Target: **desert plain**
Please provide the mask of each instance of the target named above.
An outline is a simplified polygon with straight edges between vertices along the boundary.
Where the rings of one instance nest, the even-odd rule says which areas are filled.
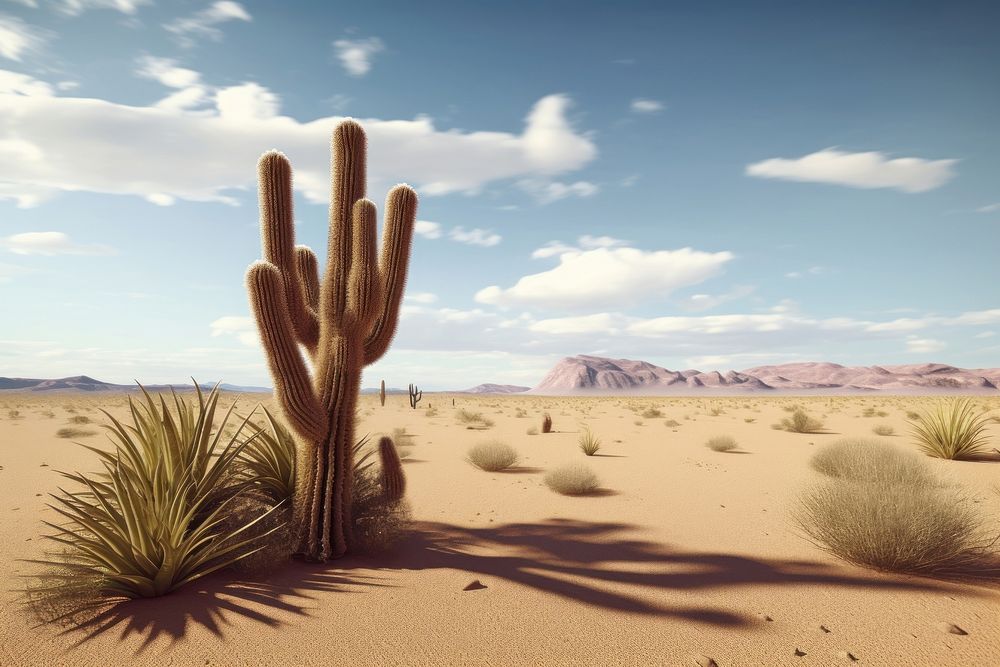
[[[808,462],[819,447],[845,437],[873,437],[916,453],[906,415],[941,398],[915,396],[788,396],[555,397],[522,395],[429,394],[412,410],[405,395],[361,396],[357,434],[396,433],[402,454],[413,521],[410,534],[388,555],[347,557],[321,565],[292,562],[264,574],[219,572],[162,598],[109,605],[74,623],[39,624],[38,614],[19,591],[45,546],[43,520],[54,520],[47,496],[64,482],[57,471],[95,471],[96,456],[76,443],[107,447],[102,410],[126,418],[128,400],[123,393],[0,394],[0,574],[4,582],[0,643],[1,665],[698,665],[841,665],[1000,665],[1000,588],[989,581],[953,580],[881,573],[846,563],[808,541],[790,517],[803,490],[820,479]],[[973,462],[923,458],[935,473],[962,490],[1000,534],[1000,455]],[[601,479],[598,493],[577,497],[556,494],[542,482],[546,471],[568,462],[585,462]],[[465,460],[470,446],[497,439],[517,449],[520,462],[506,472],[483,472]],[[796,405],[824,422],[822,433],[796,433],[772,429]],[[597,455],[586,457],[577,443],[587,428],[602,441]],[[723,453],[705,447],[708,438],[732,435],[739,448]],[[276,408],[269,395],[239,395],[239,407],[249,412],[258,402]],[[973,396],[978,407],[1000,417],[1000,396]],[[1000,422],[989,425],[990,446],[1000,446]],[[553,433],[538,433],[544,412],[552,415]],[[484,417],[471,423],[458,418],[462,410]],[[65,427],[83,430],[66,438]]]

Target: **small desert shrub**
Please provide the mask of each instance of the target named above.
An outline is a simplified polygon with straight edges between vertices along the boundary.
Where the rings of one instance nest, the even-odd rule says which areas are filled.
[[[732,436],[726,435],[721,435],[710,438],[706,443],[706,447],[717,452],[726,452],[734,450],[738,447],[736,440]]]
[[[481,413],[469,411],[465,409],[460,409],[456,415],[460,422],[464,423],[468,429],[485,429],[493,426],[494,422]]]
[[[552,419],[550,414],[546,413],[543,415],[542,428],[542,433],[550,433],[552,429]]]
[[[537,435],[539,432],[537,427],[531,426],[533,427],[529,427],[526,431],[526,434],[530,436],[535,435]]]
[[[659,409],[654,407],[650,407],[645,410],[641,413],[641,416],[646,419],[652,419],[659,418],[663,416],[663,412]]]
[[[55,417],[55,413],[53,411],[49,410],[45,410],[38,413],[42,416],[48,419],[54,418]]]
[[[914,420],[919,419],[920,415],[920,413],[913,411],[907,411],[906,413],[906,417],[910,420]]]
[[[920,574],[986,574],[985,570],[994,567],[993,541],[984,531],[983,519],[968,500],[953,490],[942,487],[833,480],[823,483],[805,492],[794,517],[801,529],[819,547],[847,561],[879,570]]]
[[[582,452],[588,456],[592,456],[600,449],[601,443],[600,439],[592,433],[589,429],[585,429],[579,439],[579,446]]]
[[[510,467],[518,461],[518,454],[512,447],[498,440],[492,440],[475,445],[467,452],[467,461],[473,465],[485,471],[493,472],[503,470]]]
[[[815,433],[819,431],[823,428],[823,423],[819,420],[809,415],[803,409],[798,409],[793,412],[791,417],[782,419],[778,429],[798,433]]]
[[[744,418],[744,420],[745,423],[753,423],[756,421],[755,418],[749,417]]]
[[[708,413],[712,416],[719,416],[726,413],[722,408],[717,406],[713,406]]]
[[[429,404],[425,411],[425,416],[430,417],[434,417],[438,415],[438,408],[433,407]]]
[[[527,411],[524,409],[519,407],[515,409],[515,418],[526,418],[528,415]]]
[[[873,427],[872,432],[877,435],[882,436],[891,436],[895,433],[894,428],[890,425],[881,424]]]
[[[872,439],[859,438],[839,440],[823,447],[812,457],[810,464],[817,471],[832,478],[849,481],[882,484],[898,484],[918,486],[930,485],[936,483],[930,471],[916,455],[901,451]]]
[[[675,420],[671,419],[664,421],[666,427],[673,428],[675,428],[680,426],[681,424]]]
[[[77,415],[70,418],[69,422],[73,424],[88,424],[92,422],[91,418],[87,416],[83,415]]]
[[[8,418],[12,420],[16,420],[22,418],[20,411],[15,409],[8,410]]]
[[[551,490],[564,495],[584,495],[592,493],[598,489],[600,483],[595,473],[589,467],[575,462],[552,470],[545,475],[544,482]]]
[[[91,436],[97,435],[97,432],[91,429],[83,429],[71,427],[66,427],[58,430],[55,437],[67,439],[74,438],[90,437]]]
[[[987,417],[982,413],[977,411],[969,399],[961,399],[948,402],[939,403],[937,407],[923,413],[911,422],[911,432],[923,452],[932,457],[947,459],[960,459],[973,457],[983,452],[987,442]]]
[[[363,553],[376,554],[391,550],[408,534],[411,516],[408,503],[402,497],[395,500],[387,496],[383,484],[383,476],[371,459],[374,450],[370,450],[359,456],[369,443],[367,435],[354,445],[354,474],[352,494],[352,517],[354,521],[354,535],[357,541],[357,549]]]
[[[876,410],[872,407],[868,407],[863,411],[862,416],[867,418],[871,418],[876,416]]]

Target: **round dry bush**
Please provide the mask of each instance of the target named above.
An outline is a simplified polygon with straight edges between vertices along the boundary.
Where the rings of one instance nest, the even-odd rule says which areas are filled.
[[[872,430],[874,434],[881,436],[892,436],[895,432],[893,426],[883,424],[874,426]]]
[[[467,460],[475,466],[485,471],[499,471],[508,468],[516,463],[518,459],[518,454],[512,447],[498,440],[493,440],[477,444],[468,451]]]
[[[738,447],[736,440],[732,436],[726,435],[721,435],[710,438],[706,443],[706,447],[717,452],[726,452],[734,450]]]
[[[884,484],[923,485],[935,485],[936,481],[930,471],[917,456],[907,453],[873,439],[859,438],[850,438],[840,440],[825,446],[812,457],[810,464],[817,471],[830,477],[852,481]]]
[[[823,483],[805,491],[793,516],[798,524],[812,542],[821,548],[849,562],[885,571],[932,575],[980,575],[996,567],[995,541],[986,532],[983,518],[966,498],[954,490],[942,487],[835,480]]]
[[[546,485],[555,492],[565,495],[586,495],[594,492],[599,488],[600,482],[595,473],[588,466],[578,463],[572,463],[549,471],[544,478]]]

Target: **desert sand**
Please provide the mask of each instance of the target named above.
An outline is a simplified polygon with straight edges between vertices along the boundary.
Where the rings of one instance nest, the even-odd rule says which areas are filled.
[[[890,425],[897,435],[882,438],[903,449],[916,450],[906,431],[906,411],[934,399],[883,395],[859,397],[574,397],[427,395],[414,411],[405,396],[391,395],[383,408],[374,395],[361,397],[358,435],[405,428],[414,442],[404,463],[414,520],[414,534],[390,556],[346,558],[323,566],[292,562],[267,576],[216,575],[160,599],[116,605],[83,626],[41,626],[16,590],[32,567],[22,561],[42,554],[46,495],[62,483],[57,470],[95,470],[95,455],[55,434],[74,416],[89,416],[95,424],[74,426],[99,431],[100,406],[123,418],[126,401],[121,394],[0,394],[0,575],[5,583],[0,639],[1,665],[694,665],[701,655],[723,667],[739,665],[826,665],[861,665],[1000,665],[1000,593],[995,586],[878,573],[844,563],[803,539],[788,514],[801,490],[819,477],[807,461],[820,445],[848,436],[871,436],[874,425]],[[1000,463],[927,460],[929,465],[972,495],[1000,532]],[[543,471],[569,461],[584,461],[600,476],[603,492],[589,497],[561,497],[542,484]],[[467,448],[489,438],[515,446],[522,458],[519,468],[503,473],[485,473],[464,461]],[[826,422],[825,433],[799,434],[771,429],[795,402]],[[459,408],[480,412],[496,424],[484,430],[469,429],[454,416]],[[603,441],[598,456],[586,458],[576,444],[584,425]],[[724,433],[737,438],[739,452],[721,453],[705,448],[707,438]],[[546,411],[553,415],[554,434],[528,435]],[[1000,416],[1000,398],[979,396],[975,400]],[[107,444],[103,434],[74,439],[94,445]],[[1000,424],[992,423],[991,446],[1000,445]],[[247,410],[261,398],[247,394],[239,402]],[[968,634],[948,634],[941,624],[955,624]],[[660,418],[641,417],[650,406],[663,411]],[[869,406],[886,416],[862,417]],[[463,591],[474,580],[486,587]]]

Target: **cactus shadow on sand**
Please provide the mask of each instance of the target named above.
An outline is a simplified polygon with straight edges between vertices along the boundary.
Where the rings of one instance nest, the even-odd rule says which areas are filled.
[[[202,627],[224,641],[226,628],[242,617],[279,630],[290,617],[309,617],[315,608],[339,602],[322,598],[336,592],[372,593],[371,588],[402,586],[394,571],[454,570],[494,588],[514,584],[558,596],[571,602],[613,611],[689,621],[719,627],[735,627],[753,631],[756,623],[750,610],[684,603],[685,594],[671,601],[671,592],[701,591],[708,594],[731,591],[726,599],[737,599],[740,588],[821,586],[871,590],[918,590],[946,592],[957,589],[953,583],[912,577],[878,574],[827,562],[760,558],[735,554],[681,550],[635,537],[639,528],[630,524],[553,519],[536,523],[515,523],[480,528],[433,522],[415,523],[413,534],[391,553],[376,557],[351,556],[324,564],[290,563],[263,576],[237,579],[232,573],[208,577],[196,584],[159,599],[122,602],[78,619],[62,634],[78,636],[76,646],[111,631],[137,643],[135,653],[141,653],[162,637],[171,643],[181,640],[192,627]],[[464,575],[456,584],[466,583]]]

